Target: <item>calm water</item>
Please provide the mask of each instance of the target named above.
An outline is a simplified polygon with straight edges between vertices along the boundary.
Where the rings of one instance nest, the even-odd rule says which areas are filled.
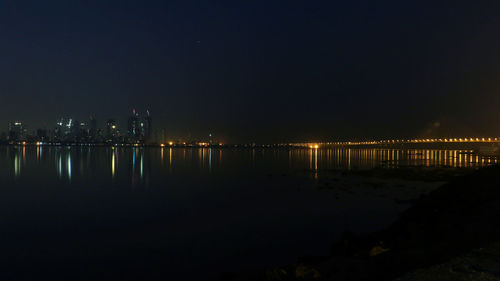
[[[329,246],[346,230],[363,233],[379,229],[390,223],[404,207],[395,203],[391,198],[363,193],[340,192],[316,187],[323,175],[322,170],[339,169],[360,169],[378,167],[394,168],[401,165],[422,165],[432,167],[473,167],[497,163],[495,159],[482,158],[468,151],[418,150],[407,151],[370,149],[355,150],[265,149],[101,148],[69,147],[0,146],[0,236],[0,274],[3,279],[31,279],[84,280],[94,279],[149,280],[202,280],[224,271],[238,271],[256,267],[291,263],[299,256],[327,254]]]

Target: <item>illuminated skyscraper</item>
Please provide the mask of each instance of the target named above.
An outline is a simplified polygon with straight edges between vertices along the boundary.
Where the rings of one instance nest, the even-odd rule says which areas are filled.
[[[119,135],[119,133],[116,121],[113,119],[109,119],[106,123],[106,141],[116,141],[116,140]]]
[[[129,142],[137,143],[138,142],[148,142],[148,143],[152,142],[153,131],[152,130],[152,119],[149,111],[146,111],[146,114],[144,118],[141,118],[134,108],[132,114],[128,119],[128,125],[127,129],[128,137]]]
[[[9,125],[9,141],[24,141],[26,138],[26,130],[22,123],[18,121],[14,121],[16,122],[10,122]]]
[[[78,130],[77,130],[79,126],[75,126],[75,123],[72,118],[62,118],[56,123],[56,127],[54,131],[55,133],[55,140],[58,141],[75,141],[75,138]]]
[[[135,111],[137,110],[133,109],[132,114],[128,119],[128,124],[127,129],[129,141],[134,143],[139,141],[140,139],[140,129],[139,114]]]
[[[79,122],[78,136],[79,141],[88,141],[89,139],[89,131],[87,123],[83,122]]]

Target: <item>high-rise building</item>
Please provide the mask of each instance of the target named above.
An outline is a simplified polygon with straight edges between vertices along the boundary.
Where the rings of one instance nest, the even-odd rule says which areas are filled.
[[[81,142],[87,142],[89,139],[89,131],[87,123],[83,122],[78,122],[76,123],[77,125],[77,140]]]
[[[90,114],[89,122],[88,137],[90,142],[96,142],[97,140],[97,121],[95,117],[96,116],[92,114],[91,116]]]
[[[146,142],[150,142],[149,143],[153,141],[153,131],[152,118],[150,114],[149,110],[146,111],[145,124],[145,138]]]
[[[0,141],[3,142],[7,141],[7,134],[5,132],[1,132],[0,137]]]
[[[166,129],[164,127],[162,130],[161,141],[162,143],[166,143],[167,141]]]
[[[128,119],[127,133],[129,142],[137,143],[138,142],[144,142],[151,143],[153,140],[153,131],[152,118],[149,111],[150,110],[146,111],[145,117],[141,118],[134,108],[132,114]]]
[[[9,125],[9,141],[24,141],[26,138],[26,129],[23,125],[22,122],[16,121],[14,122],[10,122]]]
[[[71,125],[70,132],[70,136],[69,141],[76,142],[80,142],[82,139],[81,124],[82,123],[77,120],[73,120]],[[84,126],[86,125],[84,124],[83,124]]]
[[[40,129],[42,128],[38,129],[37,128],[36,137],[38,141],[42,141],[43,142],[48,140],[47,130],[45,129]]]
[[[113,119],[108,119],[106,123],[106,141],[116,141],[119,135],[118,127],[116,121]]]
[[[139,141],[140,139],[140,128],[139,115],[136,111],[135,109],[132,110],[132,114],[128,119],[127,129],[128,137],[129,141],[134,143]]]
[[[74,120],[71,118],[62,118],[56,123],[56,127],[54,131],[55,133],[55,141],[75,141],[78,131],[79,125],[76,125]]]
[[[61,119],[60,121],[56,123],[56,126],[54,130],[54,140],[56,141],[60,141],[64,140],[64,119]]]

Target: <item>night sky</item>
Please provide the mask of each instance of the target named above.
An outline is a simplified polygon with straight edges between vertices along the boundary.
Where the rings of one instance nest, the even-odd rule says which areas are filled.
[[[32,130],[45,125],[53,129],[58,118],[67,116],[86,121],[91,113],[95,114],[101,127],[108,118],[116,119],[123,129],[131,108],[151,111],[156,129],[166,128],[168,136],[205,136],[211,132],[223,140],[233,142],[260,142],[427,136],[500,136],[500,4],[496,1],[399,1],[245,1],[90,1],[46,1],[0,0],[0,94],[2,109],[0,113],[0,131],[6,131],[9,120],[22,120]]]

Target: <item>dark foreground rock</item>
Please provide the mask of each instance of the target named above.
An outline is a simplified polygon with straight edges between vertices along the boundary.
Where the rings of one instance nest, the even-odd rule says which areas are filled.
[[[487,247],[476,249],[464,255],[455,258],[448,262],[422,269],[417,270],[406,275],[396,280],[397,281],[432,281],[436,280],[445,281],[500,281],[500,243],[495,243]]]
[[[440,264],[453,263],[453,259],[478,251],[482,248],[491,249],[500,239],[500,166],[495,166],[479,170],[471,174],[459,177],[421,198],[394,223],[384,230],[367,236],[359,237],[347,232],[338,244],[334,245],[329,257],[305,258],[294,265],[248,273],[221,276],[218,280],[388,280],[392,280],[423,268],[429,268],[430,271],[421,271],[432,275],[432,267]],[[476,266],[472,268],[477,276],[487,276],[485,280],[495,280],[500,277],[500,272]],[[438,274],[429,279],[420,279],[416,273],[400,280],[450,280],[450,278]],[[467,280],[467,272],[460,273],[458,269],[454,276],[460,280]],[[500,257],[493,252],[489,263],[500,263]]]

